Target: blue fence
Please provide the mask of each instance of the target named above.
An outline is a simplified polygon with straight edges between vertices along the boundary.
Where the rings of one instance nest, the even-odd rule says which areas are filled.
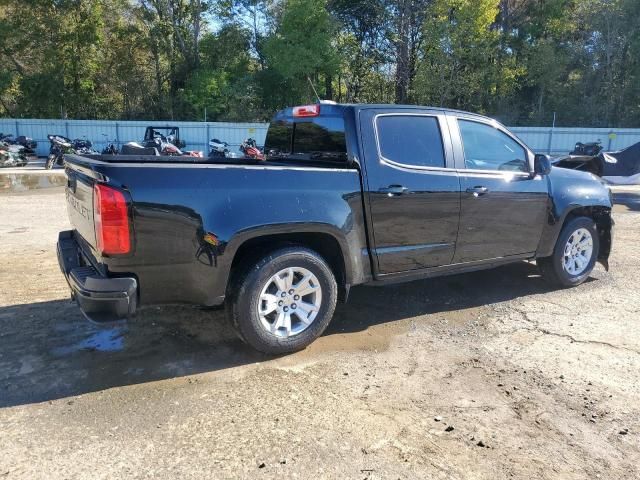
[[[86,138],[92,141],[96,150],[102,150],[107,143],[116,142],[119,146],[130,141],[142,141],[146,126],[176,126],[180,128],[180,136],[187,144],[187,149],[207,151],[209,139],[215,138],[228,142],[235,151],[242,141],[249,137],[255,138],[259,146],[264,144],[268,124],[262,123],[187,122],[59,120],[11,119],[0,119],[0,132],[29,136],[38,142],[38,155],[44,156],[48,153],[49,145],[46,134],[59,134],[71,138]],[[566,153],[573,149],[576,142],[590,142],[600,140],[606,150],[619,150],[640,141],[640,129],[571,128],[527,127],[514,127],[510,129],[515,133],[536,152],[556,154]]]
[[[215,138],[229,143],[232,150],[237,150],[242,141],[249,137],[255,138],[259,145],[263,145],[266,134],[267,124],[261,123],[191,122],[126,121],[51,120],[19,119],[0,119],[0,132],[5,134],[24,135],[32,138],[39,143],[37,151],[39,156],[47,156],[49,149],[49,142],[46,134],[59,134],[71,139],[84,138],[91,140],[95,149],[100,151],[109,143],[115,143],[120,146],[131,141],[142,141],[147,126],[163,127],[170,126],[180,127],[180,138],[185,141],[189,150],[200,150],[207,153],[209,140]]]
[[[517,135],[532,149],[538,153],[563,154],[572,150],[577,142],[590,142],[601,141],[605,151],[621,150],[640,141],[640,129],[619,129],[597,128],[569,128],[559,127],[555,128],[543,127],[512,127],[511,130]]]

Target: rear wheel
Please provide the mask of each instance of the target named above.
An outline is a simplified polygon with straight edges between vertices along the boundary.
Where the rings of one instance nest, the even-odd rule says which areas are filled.
[[[303,349],[323,333],[333,316],[337,299],[337,287],[334,275],[328,265],[316,252],[300,247],[291,247],[282,249],[269,254],[260,260],[235,282],[228,307],[232,322],[243,340],[257,350],[269,354],[283,354]]]
[[[45,164],[45,168],[48,169],[53,169],[54,165],[55,166],[57,158],[56,155],[52,154],[50,154],[47,159]]]
[[[544,278],[551,283],[557,286],[566,287],[576,286],[584,282],[590,275],[595,265],[599,249],[599,238],[596,226],[592,218],[585,217],[577,217],[567,222],[560,233],[552,256],[538,259],[537,263]]]

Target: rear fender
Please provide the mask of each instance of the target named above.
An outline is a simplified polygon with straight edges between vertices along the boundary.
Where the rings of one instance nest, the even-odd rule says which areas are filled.
[[[349,245],[349,241],[341,230],[329,224],[311,222],[303,224],[275,224],[248,229],[238,233],[228,243],[225,250],[225,257],[233,260],[224,266],[224,271],[220,273],[228,282],[232,265],[237,263],[236,256],[241,247],[249,242],[268,237],[278,237],[278,243],[286,243],[289,239],[293,239],[298,235],[305,234],[309,235],[325,234],[331,236],[339,246],[340,250],[339,255],[343,263],[344,275],[344,283],[351,286],[354,282],[361,283],[361,279],[355,272],[362,271],[362,265],[355,266],[354,262],[359,262],[360,256],[356,254],[360,247]],[[293,243],[301,243],[297,241]]]

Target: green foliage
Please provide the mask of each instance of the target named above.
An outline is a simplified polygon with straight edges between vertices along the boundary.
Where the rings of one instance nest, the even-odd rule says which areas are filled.
[[[314,87],[321,97],[350,102],[407,102],[465,109],[489,114],[511,124],[548,124],[555,111],[560,125],[633,126],[640,125],[640,1],[631,0],[0,0],[0,115],[16,117],[159,119],[204,119],[235,121],[265,120],[281,107],[315,100]]]
[[[499,32],[491,27],[497,19],[499,0],[436,0],[427,10],[427,18],[424,25],[425,37],[423,49],[423,60],[420,65],[413,94],[418,102],[471,110],[484,113],[498,93],[503,94],[509,89],[516,72],[503,62],[499,62]]]
[[[315,98],[308,90],[308,79],[315,80],[332,76],[338,70],[338,60],[333,43],[336,27],[327,10],[325,0],[286,0],[283,6],[283,11],[277,28],[272,36],[266,40],[264,50],[269,67],[274,75],[271,81],[277,82],[279,76],[281,85],[287,87],[292,95],[288,96],[294,103]]]
[[[336,44],[340,65],[338,74],[337,99],[349,102],[393,102],[393,86],[387,77],[390,54],[390,43],[384,27],[390,20],[390,14],[384,0],[332,0],[329,4],[330,11],[339,23],[340,28],[337,38]]]

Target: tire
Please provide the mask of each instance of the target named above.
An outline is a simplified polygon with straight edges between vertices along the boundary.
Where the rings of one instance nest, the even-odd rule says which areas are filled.
[[[537,259],[537,264],[542,274],[543,278],[553,285],[564,288],[576,286],[582,284],[589,276],[593,270],[598,257],[599,247],[599,237],[597,229],[593,219],[586,217],[577,217],[568,221],[562,229],[555,245],[553,254],[551,256]],[[569,239],[575,234],[574,239],[578,237],[580,232],[588,232],[591,236],[591,254],[587,262],[578,252],[578,260],[582,259],[582,264],[574,263],[570,261],[571,256],[565,256],[565,250],[568,246]],[[574,272],[568,271],[566,264],[569,263],[575,270]]]
[[[50,154],[47,159],[45,164],[45,168],[48,169],[53,169],[54,165],[55,166],[57,158],[55,155]]]
[[[237,281],[232,282],[227,309],[231,322],[242,339],[256,350],[271,355],[285,354],[304,349],[323,333],[332,318],[337,300],[337,286],[335,278],[327,263],[314,251],[300,247],[287,247],[270,253],[256,262],[245,266],[245,271],[237,276]],[[296,287],[303,296],[288,293],[294,289],[288,287]],[[284,288],[280,288],[274,279],[277,275],[285,275],[278,278]],[[276,308],[266,315],[260,315],[259,307],[266,311]],[[288,327],[284,310],[288,310],[289,320]],[[302,321],[302,316],[305,312],[307,320]],[[312,293],[303,293],[312,289]],[[310,279],[305,283],[303,278]]]

